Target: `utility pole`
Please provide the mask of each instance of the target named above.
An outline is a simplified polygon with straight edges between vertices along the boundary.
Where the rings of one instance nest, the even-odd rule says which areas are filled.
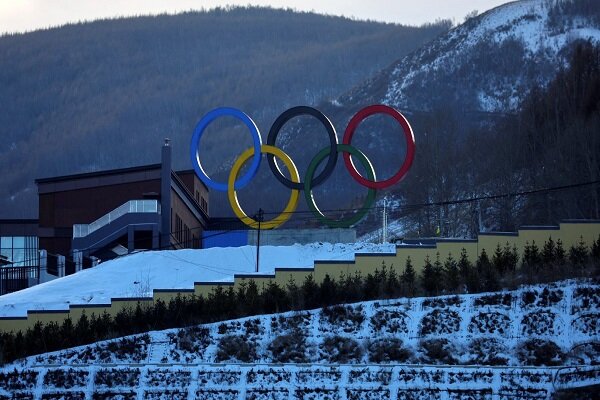
[[[260,247],[261,227],[261,223],[263,219],[264,213],[262,209],[263,208],[259,208],[258,215],[257,214],[258,228],[257,241],[256,262],[256,270],[255,272],[259,273],[259,265]]]
[[[383,200],[383,211],[382,232],[382,243],[387,243],[387,225],[388,227],[387,218],[387,195]]]

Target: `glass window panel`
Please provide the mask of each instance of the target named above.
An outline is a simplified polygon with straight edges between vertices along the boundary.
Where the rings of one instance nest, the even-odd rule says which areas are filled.
[[[25,259],[25,250],[22,248],[17,248],[13,249],[13,258],[12,262],[16,264],[15,266],[20,266]]]
[[[13,237],[13,248],[17,249],[18,248],[25,248],[25,238],[21,236],[16,236],[18,237]]]
[[[0,254],[3,256],[7,257],[8,260],[11,260],[12,258],[12,248],[3,248],[1,249],[0,250]]]
[[[3,248],[12,248],[12,237],[1,237],[0,240],[0,247]]]

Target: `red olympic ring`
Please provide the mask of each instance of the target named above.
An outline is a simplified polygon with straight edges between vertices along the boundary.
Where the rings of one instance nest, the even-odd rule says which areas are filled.
[[[416,145],[413,132],[409,123],[401,113],[393,108],[385,105],[372,105],[362,109],[352,117],[345,131],[342,143],[350,146],[352,138],[359,124],[368,117],[375,114],[385,114],[391,116],[399,123],[403,130],[407,146],[405,159],[399,170],[389,179],[381,181],[372,181],[361,176],[353,162],[350,154],[346,152],[343,155],[346,167],[354,179],[362,185],[372,189],[384,189],[402,180],[405,176],[412,165],[414,158]]]

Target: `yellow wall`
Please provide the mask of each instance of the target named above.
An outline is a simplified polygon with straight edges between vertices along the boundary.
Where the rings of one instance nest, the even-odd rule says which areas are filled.
[[[321,282],[327,274],[334,279],[338,279],[342,274],[346,276],[360,273],[363,277],[384,265],[389,269],[393,268],[400,275],[404,270],[407,257],[410,257],[415,271],[419,273],[426,255],[434,262],[439,252],[442,261],[446,259],[449,253],[457,260],[464,247],[473,263],[484,248],[490,257],[499,243],[503,248],[508,242],[511,247],[515,245],[521,256],[525,244],[534,242],[541,249],[550,236],[554,241],[561,240],[566,251],[582,239],[588,248],[600,237],[600,222],[582,222],[562,222],[558,229],[530,228],[520,229],[517,234],[481,234],[477,240],[465,241],[439,240],[435,246],[397,246],[395,254],[357,255],[354,262],[348,261],[316,262],[313,269],[277,269],[274,275],[267,276],[263,275],[253,277],[246,275],[234,277],[233,287],[236,291],[241,283],[253,279],[256,283],[259,291],[272,281],[283,287],[292,279],[300,286],[308,274],[312,274],[316,282]],[[60,323],[70,316],[74,323],[78,320],[84,311],[89,317],[93,314],[99,315],[105,312],[113,316],[126,307],[134,309],[138,303],[142,306],[149,306],[159,299],[167,303],[178,296],[207,296],[221,284],[226,291],[233,283],[195,283],[193,291],[189,290],[154,290],[153,298],[131,299],[112,299],[111,304],[95,306],[71,306],[69,310],[61,311],[28,311],[27,318],[0,318],[0,331],[24,331],[38,322],[47,323],[53,321]]]

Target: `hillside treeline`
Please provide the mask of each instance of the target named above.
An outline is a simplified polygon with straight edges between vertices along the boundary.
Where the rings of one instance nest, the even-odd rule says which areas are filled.
[[[360,21],[311,13],[249,7],[236,7],[181,14],[107,20],[69,25],[59,28],[0,37],[0,170],[11,172],[0,175],[0,216],[36,217],[37,200],[33,180],[38,178],[159,162],[162,138],[172,138],[175,168],[191,169],[187,154],[193,128],[202,115],[218,106],[238,107],[253,117],[265,135],[274,119],[280,112],[293,105],[315,104],[339,94],[451,27],[447,21],[416,27]],[[232,138],[247,137],[242,131],[209,136],[207,146],[211,150],[207,164],[212,171],[223,167]]]
[[[547,86],[533,88],[516,114],[498,115],[478,127],[468,128],[457,114],[450,110],[438,109],[424,117],[414,116],[414,124],[421,133],[418,143],[419,154],[400,194],[404,197],[404,205],[392,212],[392,216],[403,217],[409,234],[424,236],[474,236],[481,230],[515,231],[521,224],[556,224],[563,219],[600,219],[600,97],[600,46],[587,42],[581,42],[572,47],[568,62]],[[454,201],[465,199],[480,199],[475,201]],[[576,185],[591,182],[597,183],[581,186]]]

